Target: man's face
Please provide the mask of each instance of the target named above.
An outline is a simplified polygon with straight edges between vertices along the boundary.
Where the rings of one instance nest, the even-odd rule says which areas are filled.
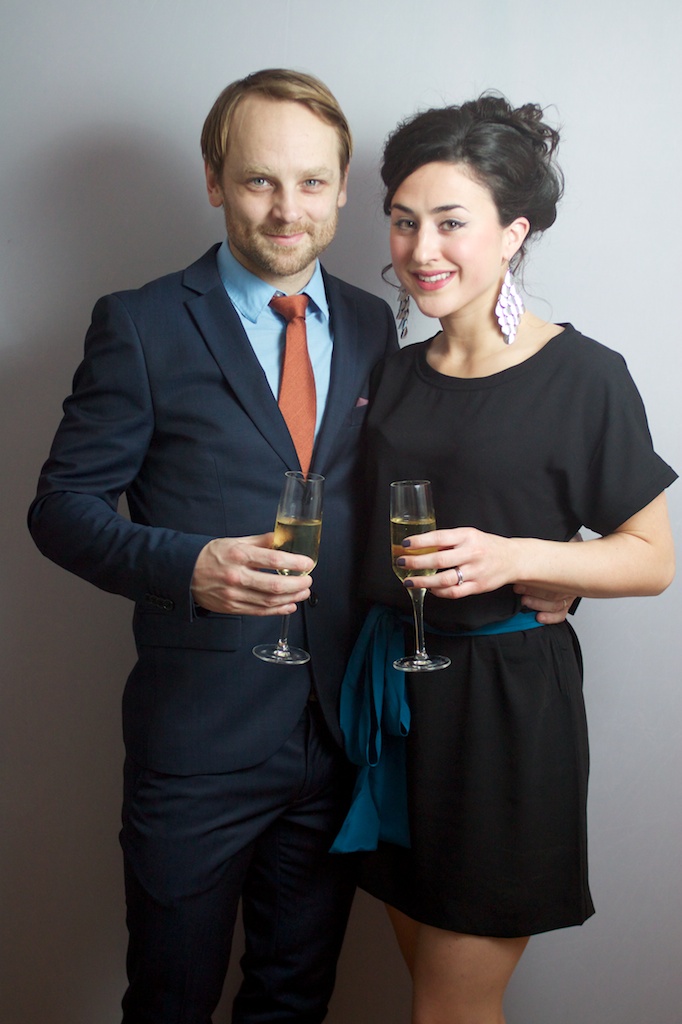
[[[300,103],[265,99],[259,96],[248,96],[239,103],[231,125],[228,151],[220,181],[208,167],[206,173],[209,200],[214,207],[223,206],[230,248],[236,259],[251,272],[285,293],[294,293],[306,285],[313,271],[316,258],[331,242],[335,234],[339,208],[345,205],[347,169],[341,172],[337,131]]]

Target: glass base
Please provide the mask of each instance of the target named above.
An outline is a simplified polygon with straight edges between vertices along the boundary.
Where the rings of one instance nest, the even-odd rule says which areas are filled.
[[[405,657],[393,662],[393,667],[399,671],[410,672],[417,672],[436,671],[448,667],[451,663],[450,659],[444,656],[424,657],[413,656]]]
[[[272,663],[286,665],[299,665],[307,663],[310,659],[310,654],[302,649],[291,647],[285,647],[275,644],[268,645],[260,645],[253,648],[252,653],[261,660]]]

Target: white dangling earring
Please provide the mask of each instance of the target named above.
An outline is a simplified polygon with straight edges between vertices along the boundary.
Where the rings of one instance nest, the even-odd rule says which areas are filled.
[[[506,344],[511,345],[515,340],[520,319],[525,309],[523,300],[517,289],[511,269],[507,268],[495,309],[495,313]]]
[[[399,290],[398,301],[398,310],[396,316],[397,326],[400,339],[404,340],[408,332],[408,322],[410,303],[410,295],[402,285]]]

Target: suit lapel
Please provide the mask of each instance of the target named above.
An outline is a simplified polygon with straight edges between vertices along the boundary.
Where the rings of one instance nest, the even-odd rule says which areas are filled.
[[[357,308],[354,300],[342,291],[341,282],[323,272],[326,292],[329,303],[333,333],[333,349],[330,382],[325,412],[314,450],[312,468],[316,472],[324,473],[332,455],[335,442],[340,430],[351,414],[364,374],[358,374],[358,369],[364,367],[364,362],[359,357],[359,329]]]
[[[185,304],[188,311],[235,396],[258,430],[288,466],[298,467],[298,460],[292,440],[262,368],[248,339],[238,315],[228,297],[218,274],[215,261],[216,245],[196,263],[187,268],[183,277],[183,284],[196,293],[187,299]]]

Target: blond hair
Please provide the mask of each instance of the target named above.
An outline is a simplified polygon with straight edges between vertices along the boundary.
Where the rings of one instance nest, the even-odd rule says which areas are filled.
[[[324,122],[335,128],[338,136],[341,173],[345,173],[352,153],[352,137],[348,123],[337,101],[329,89],[317,78],[308,74],[285,69],[266,69],[254,73],[229,85],[220,93],[206,119],[201,133],[201,147],[203,158],[210,169],[219,179],[221,175],[229,144],[229,134],[235,111],[240,101],[246,96],[257,95],[271,100],[298,102],[307,107]]]

